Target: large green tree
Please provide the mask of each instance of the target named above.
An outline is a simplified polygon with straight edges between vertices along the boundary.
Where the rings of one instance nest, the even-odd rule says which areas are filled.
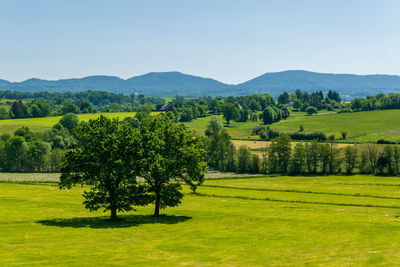
[[[170,206],[178,206],[183,195],[180,191],[182,182],[189,184],[193,191],[204,181],[204,177],[207,167],[204,157],[205,153],[204,146],[202,139],[194,136],[182,125],[176,124],[166,116],[159,116],[150,118],[144,120],[139,128],[140,134],[140,139],[133,149],[138,149],[139,165],[140,170],[139,174],[145,181],[148,186],[148,190],[155,205],[154,215],[158,216],[161,209]]]
[[[227,126],[229,126],[230,121],[233,120],[238,119],[240,116],[239,107],[238,109],[237,104],[228,102],[229,103],[225,103],[223,107],[223,115],[225,119],[227,122]]]
[[[117,219],[117,211],[127,211],[132,210],[133,206],[147,203],[146,196],[143,192],[143,187],[138,185],[136,178],[138,167],[138,154],[136,149],[130,149],[139,143],[137,131],[128,123],[121,123],[116,119],[111,120],[103,116],[96,120],[91,120],[88,122],[84,122],[74,130],[73,135],[77,142],[71,145],[65,156],[61,169],[60,188],[70,188],[76,184],[88,186],[88,189],[84,191],[85,205],[90,211],[95,210],[102,209],[111,211],[111,220]]]

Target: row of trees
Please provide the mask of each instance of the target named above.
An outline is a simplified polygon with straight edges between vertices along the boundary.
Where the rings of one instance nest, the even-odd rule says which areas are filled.
[[[260,150],[261,157],[252,153],[249,149],[244,146],[237,150],[231,141],[228,133],[220,125],[217,119],[212,119],[206,133],[208,134],[207,158],[209,166],[220,171],[230,171],[256,173],[273,174],[280,173],[293,175],[304,174],[331,174],[340,173],[351,174],[356,172],[383,175],[398,175],[400,170],[400,147],[388,145],[379,153],[374,145],[368,146],[366,150],[360,150],[355,146],[348,145],[343,149],[339,149],[335,143],[319,143],[315,138],[312,142],[302,143],[298,143],[293,146],[290,137],[286,135],[280,135],[272,139],[270,144],[266,147]]]
[[[351,103],[351,111],[368,111],[382,109],[400,109],[400,94],[396,93],[388,94],[387,96],[384,94],[380,93],[375,96],[368,96],[365,98],[358,98],[354,99]]]
[[[98,111],[105,112],[128,111],[135,111],[140,105],[148,105],[165,104],[164,98],[151,97],[147,97],[140,95],[133,94],[129,96],[118,94],[99,91],[88,91],[76,93],[59,93],[39,92],[35,93],[8,91],[0,91],[0,98],[11,99],[5,103],[10,105],[10,109],[0,108],[0,119],[19,118],[31,118],[44,117],[54,115],[63,115],[67,113],[73,113],[77,114],[84,113],[95,113]],[[16,102],[11,100],[16,98]]]
[[[308,107],[313,107],[318,110],[325,109],[331,110],[336,109],[341,107],[341,98],[338,92],[330,90],[325,98],[321,90],[310,94],[308,92],[304,92],[297,90],[289,94],[286,92],[282,93],[278,98],[278,104],[287,104],[291,101],[294,109],[297,110],[306,111]]]
[[[63,116],[60,120],[51,130],[40,133],[33,132],[27,127],[22,127],[16,130],[13,135],[5,133],[0,136],[0,167],[2,171],[15,172],[55,172],[60,171],[59,165],[65,152],[65,148],[71,143],[75,141],[71,134],[74,129],[79,123],[79,118],[74,114],[70,113]]]

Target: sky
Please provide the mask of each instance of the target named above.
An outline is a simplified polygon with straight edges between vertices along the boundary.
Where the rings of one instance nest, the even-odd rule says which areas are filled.
[[[176,71],[216,79],[225,83],[236,84],[268,72],[298,69],[329,73],[386,74],[400,75],[400,0],[266,0],[262,1],[250,0],[158,0],[129,1],[77,0],[0,0],[0,80],[21,81],[32,77],[52,80],[93,75],[111,75],[126,78],[151,72]]]

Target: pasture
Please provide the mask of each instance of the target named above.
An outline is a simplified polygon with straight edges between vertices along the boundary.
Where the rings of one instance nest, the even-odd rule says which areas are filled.
[[[54,117],[32,118],[16,119],[0,120],[0,133],[13,133],[17,129],[23,126],[27,126],[33,131],[37,132],[51,129],[56,123],[58,123],[62,116],[52,116]],[[101,114],[109,118],[120,118],[121,120],[126,117],[133,117],[137,112],[116,112],[114,113],[106,113],[84,114],[79,114],[77,115],[80,121],[87,121],[91,119],[97,119]]]
[[[328,136],[332,134],[338,139],[341,137],[341,131],[347,131],[347,140],[336,140],[340,142],[363,143],[375,142],[380,139],[399,142],[400,140],[400,110],[378,110],[374,111],[337,114],[325,112],[312,116],[307,116],[303,113],[297,112],[292,112],[289,118],[273,124],[270,126],[274,129],[283,132],[295,132],[299,130],[300,125],[304,126],[306,132],[322,131]],[[225,128],[233,139],[241,139],[258,140],[259,136],[251,136],[252,129],[258,125],[262,125],[261,121],[255,122],[250,121],[246,122],[232,122],[230,126]],[[200,118],[184,124],[190,129],[199,134],[204,134],[211,116],[203,118]]]
[[[85,188],[77,187],[71,190],[60,191],[54,183],[29,184],[4,182],[0,184],[0,265],[22,264],[37,265],[101,265],[174,266],[186,265],[225,266],[251,266],[336,265],[397,265],[400,260],[400,230],[400,178],[394,177],[356,176],[226,178],[209,179],[198,190],[198,194],[192,194],[184,187],[185,196],[181,205],[164,211],[167,215],[156,218],[151,216],[153,207],[140,207],[135,211],[120,215],[121,221],[113,222],[107,221],[108,215],[101,211],[89,213],[82,204],[82,193]]]
[[[272,124],[272,128],[282,131],[298,131],[301,124],[305,127],[305,132],[314,131],[324,131],[327,135],[334,134],[336,138],[340,137],[342,131],[346,131],[348,135],[346,142],[355,142],[359,143],[374,142],[380,139],[399,142],[400,140],[400,110],[379,110],[373,111],[323,115],[319,116],[294,116],[276,123]]]

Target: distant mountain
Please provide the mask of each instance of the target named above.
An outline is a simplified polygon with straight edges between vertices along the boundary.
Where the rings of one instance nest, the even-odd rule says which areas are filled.
[[[230,86],[213,79],[189,75],[178,72],[152,72],[147,74],[130,78],[126,80],[127,88],[131,88],[138,92],[145,94],[168,95],[173,96],[178,94],[189,95],[205,95],[210,94],[214,95],[222,92]]]
[[[330,89],[339,91],[342,94],[348,94],[353,96],[362,95],[375,94],[378,92],[385,92],[400,91],[400,76],[390,75],[365,75],[343,74],[336,74],[318,73],[300,70],[290,70],[292,71],[287,71],[271,73],[267,73],[246,82],[236,85],[249,91],[258,90],[265,91],[273,95],[277,95],[283,91],[292,91],[298,89],[309,91],[321,90],[325,91]]]
[[[259,93],[268,93],[275,97],[284,91],[290,92],[298,89],[306,91],[320,90],[325,91],[332,89],[338,91],[346,99],[378,93],[400,92],[400,76],[392,75],[364,75],[319,73],[300,70],[293,70],[280,72],[267,73],[243,83],[235,85],[229,85],[213,79],[190,75],[177,72],[153,72],[139,76],[135,76],[126,80],[113,76],[92,76],[81,78],[64,79],[52,81],[33,78],[22,82],[9,82],[5,80],[0,80],[0,90],[31,91],[29,92],[41,91],[64,92],[69,91],[74,92],[88,90],[101,90],[124,94],[139,93],[156,96],[173,96],[177,95],[188,96],[196,96],[209,95],[213,96],[244,95]]]

